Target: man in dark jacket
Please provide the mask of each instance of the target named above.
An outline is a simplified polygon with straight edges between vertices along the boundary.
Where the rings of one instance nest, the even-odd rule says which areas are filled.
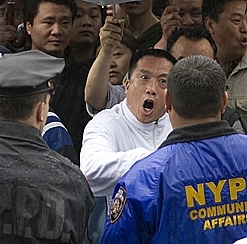
[[[53,86],[53,79],[62,72],[64,65],[64,60],[50,56],[39,51],[27,51],[16,54],[5,54],[0,61],[0,175],[0,204],[1,208],[0,227],[0,243],[81,243],[88,243],[86,231],[88,219],[94,203],[93,195],[85,178],[78,167],[66,158],[54,151],[50,150],[41,135],[46,119],[49,108],[49,102]]]

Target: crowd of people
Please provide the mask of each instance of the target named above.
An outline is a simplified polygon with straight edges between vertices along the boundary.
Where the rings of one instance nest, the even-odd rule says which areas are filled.
[[[1,207],[0,224],[0,243],[83,243],[87,244],[130,243],[238,243],[247,237],[246,199],[247,159],[247,84],[247,5],[245,0],[156,0],[124,1],[114,5],[102,6],[87,0],[0,0],[0,170]]]

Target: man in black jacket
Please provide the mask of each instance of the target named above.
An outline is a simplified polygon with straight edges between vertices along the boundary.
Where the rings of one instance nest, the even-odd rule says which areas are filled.
[[[37,51],[27,51],[16,54],[5,54],[0,61],[0,175],[0,204],[1,208],[0,231],[0,243],[73,243],[88,243],[86,232],[88,219],[94,203],[94,199],[88,183],[78,167],[69,160],[48,147],[41,135],[46,119],[49,108],[49,102],[53,86],[53,79],[62,72],[64,65],[64,59],[53,57],[36,50]]]

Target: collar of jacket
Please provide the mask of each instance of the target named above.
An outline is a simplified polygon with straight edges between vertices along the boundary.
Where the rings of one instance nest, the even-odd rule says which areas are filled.
[[[40,147],[44,147],[48,148],[48,147],[42,136],[38,129],[33,126],[18,122],[14,122],[5,120],[0,120],[0,141],[3,137],[5,139],[9,139],[13,140],[17,143],[17,145],[20,140],[23,144],[27,143],[31,143],[33,145],[39,145]]]
[[[233,70],[232,71],[229,75],[229,77],[233,75],[239,71],[247,68],[247,49],[243,57],[235,61],[235,64],[237,65],[235,65]]]
[[[161,144],[160,148],[161,148],[167,145],[177,143],[194,141],[206,139],[211,138],[228,135],[235,134],[239,133],[236,131],[231,127],[229,125],[227,121],[216,121],[218,122],[213,122],[195,125],[191,126],[187,126],[182,128],[176,129],[171,132],[165,141]]]
[[[137,119],[134,114],[130,111],[127,105],[127,98],[125,98],[121,104],[124,115],[130,124],[135,127],[145,131],[151,131],[155,128],[165,128],[166,125],[169,125],[170,128],[172,128],[169,118],[169,117],[168,113],[166,113],[161,117],[158,120],[148,123],[145,124],[137,120]]]

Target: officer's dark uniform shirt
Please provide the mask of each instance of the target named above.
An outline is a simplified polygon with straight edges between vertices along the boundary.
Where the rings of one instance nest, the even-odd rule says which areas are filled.
[[[0,190],[1,194],[0,201],[0,244],[23,243],[23,244],[34,243],[87,243],[86,238],[86,224],[94,202],[92,193],[85,178],[80,171],[78,167],[58,153],[50,150],[37,129],[28,125],[12,122],[0,121]]]

